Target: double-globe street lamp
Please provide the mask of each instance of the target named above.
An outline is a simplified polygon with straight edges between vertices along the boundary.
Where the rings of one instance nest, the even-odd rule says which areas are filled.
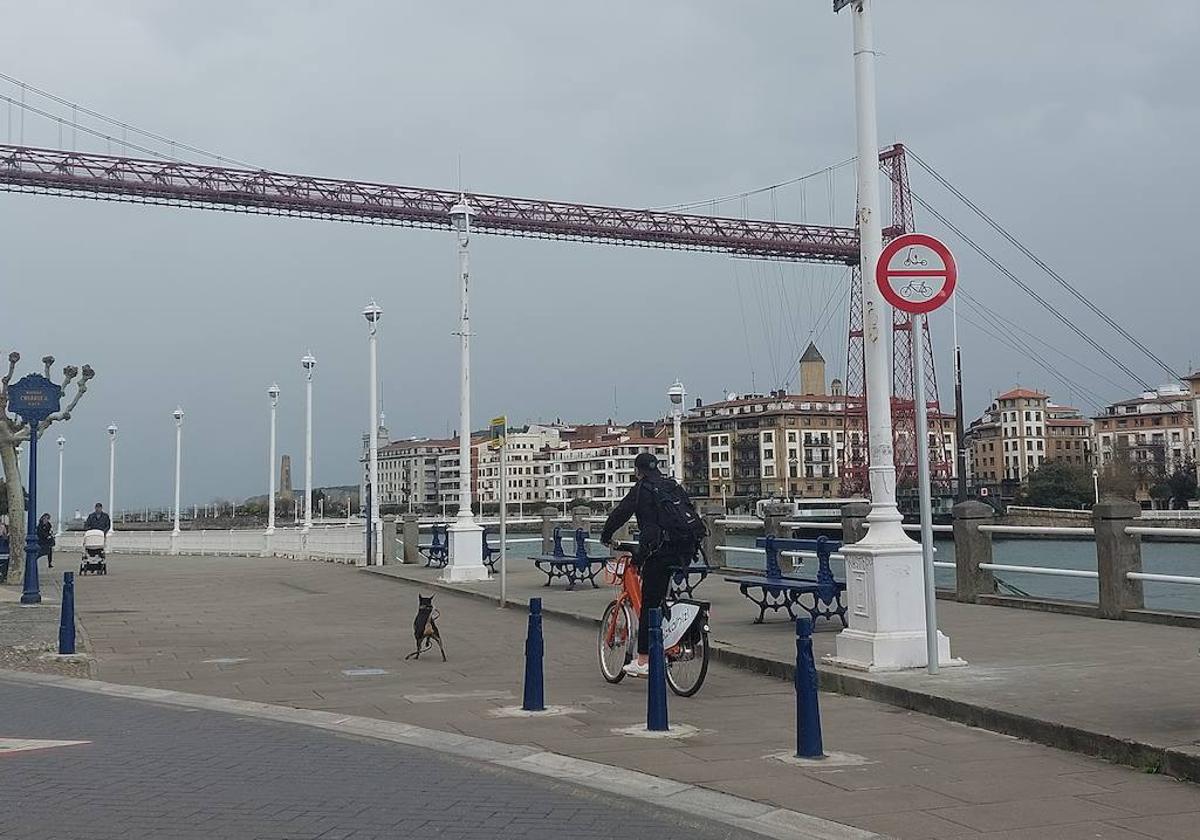
[[[56,536],[61,537],[64,533],[62,521],[63,497],[64,455],[64,451],[66,440],[64,436],[60,435],[56,441],[58,448],[58,476],[57,499]]]
[[[118,430],[118,425],[114,422],[107,427],[110,443],[110,456],[108,506],[108,511],[110,522],[108,534],[112,534],[115,524],[115,519],[116,513],[114,505],[115,501],[115,454],[116,438]]]
[[[267,536],[274,534],[275,528],[276,502],[275,466],[276,456],[276,422],[277,408],[280,391],[278,385],[273,383],[268,389],[267,393],[270,400],[270,436],[268,513],[268,523],[266,531]]]
[[[180,498],[181,476],[181,445],[182,425],[184,413],[181,407],[177,406],[172,415],[176,424],[175,474],[173,524],[172,537],[177,538],[180,534]]]
[[[673,476],[678,483],[682,485],[684,480],[682,441],[682,424],[683,404],[686,394],[686,390],[680,381],[676,380],[668,390],[668,397],[672,406],[673,424],[673,448],[674,452],[673,469]]]
[[[317,361],[310,351],[302,357],[301,362],[306,382],[306,420],[305,443],[305,491],[303,531],[307,532],[311,529],[312,521],[313,475],[312,448],[312,390],[313,374]]]
[[[361,312],[368,323],[369,365],[369,444],[368,473],[366,485],[369,503],[366,521],[367,555],[367,565],[375,564],[375,554],[378,550],[380,531],[379,501],[380,487],[378,480],[378,431],[379,425],[377,355],[377,329],[383,313],[382,309],[373,298]]]

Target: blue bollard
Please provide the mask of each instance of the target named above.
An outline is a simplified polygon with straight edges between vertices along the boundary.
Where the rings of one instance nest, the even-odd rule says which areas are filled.
[[[669,731],[667,700],[666,669],[662,632],[662,612],[660,608],[652,608],[649,612],[649,675],[647,725],[647,731]]]
[[[824,758],[818,700],[818,677],[815,665],[812,643],[812,621],[807,618],[797,618],[796,623],[796,650],[795,685],[797,701],[796,713],[797,733],[797,758]]]
[[[76,654],[76,635],[74,601],[74,572],[68,571],[63,574],[62,600],[60,620],[58,654]]]
[[[542,598],[531,598],[529,604],[528,630],[525,648],[525,674],[522,710],[529,712],[545,711],[544,696],[543,663],[544,645],[542,623]]]

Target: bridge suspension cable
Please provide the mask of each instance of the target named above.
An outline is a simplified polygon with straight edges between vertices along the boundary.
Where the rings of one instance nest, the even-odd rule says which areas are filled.
[[[909,149],[909,154],[922,168],[996,232],[1040,268],[1073,297],[1174,379],[1178,379],[1179,375],[1172,367],[1099,307],[1075,286],[1034,253],[993,217],[917,154]]]

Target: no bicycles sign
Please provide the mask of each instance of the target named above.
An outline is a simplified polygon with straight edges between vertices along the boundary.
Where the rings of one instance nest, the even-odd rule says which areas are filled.
[[[946,245],[934,237],[925,234],[909,233],[896,238],[884,248],[876,267],[876,283],[885,299],[895,307],[910,314],[923,314],[933,311],[949,300],[957,281],[957,268],[953,257]]]

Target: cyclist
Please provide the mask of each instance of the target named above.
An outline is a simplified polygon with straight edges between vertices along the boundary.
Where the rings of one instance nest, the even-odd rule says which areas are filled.
[[[649,609],[656,607],[663,609],[671,577],[676,568],[686,565],[692,560],[668,542],[658,520],[658,504],[654,490],[659,486],[668,485],[677,493],[682,491],[674,481],[659,472],[657,459],[651,453],[643,452],[636,456],[634,463],[636,483],[606,519],[601,535],[601,543],[611,547],[614,533],[633,516],[637,518],[639,533],[639,544],[632,561],[641,570],[642,588],[641,611],[638,618],[637,659],[624,666],[624,672],[633,677],[647,677],[649,670]]]

